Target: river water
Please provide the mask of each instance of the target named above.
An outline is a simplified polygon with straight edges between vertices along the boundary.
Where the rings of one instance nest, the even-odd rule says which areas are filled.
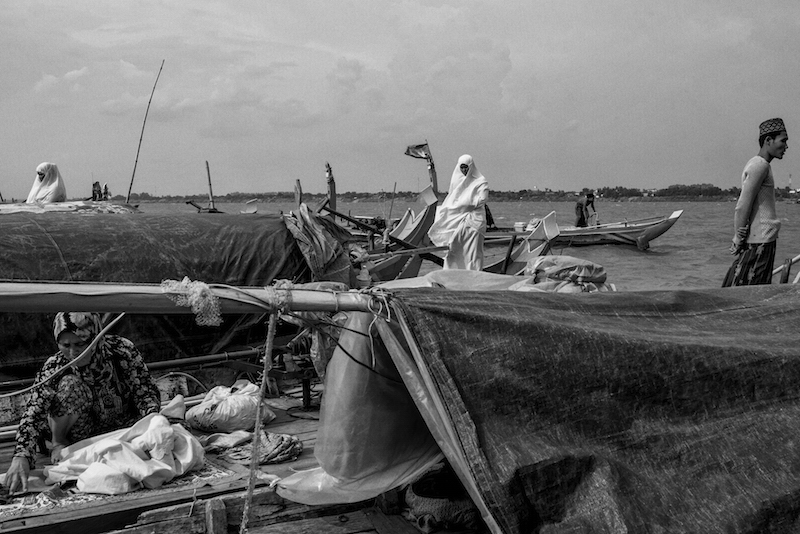
[[[615,245],[557,248],[552,253],[570,256],[594,262],[605,267],[609,282],[614,284],[618,291],[720,287],[723,278],[733,258],[728,251],[732,234],[734,202],[616,202],[597,199],[595,203],[600,224],[671,214],[674,210],[683,209],[682,217],[664,234],[651,242],[649,251],[641,251],[634,247]],[[497,226],[513,226],[515,222],[525,222],[555,210],[557,221],[567,225],[574,224],[574,202],[498,202],[489,204]],[[800,254],[800,204],[778,202],[777,212],[782,221],[776,256],[776,268],[786,259]],[[374,202],[346,203],[340,201],[337,206],[339,212],[355,215],[398,217],[410,208],[416,211],[422,209],[420,204],[401,202]],[[191,213],[197,210],[188,205],[147,203],[139,206],[144,212],[182,212]],[[271,213],[290,212],[294,207],[293,203],[257,203],[258,213]],[[243,204],[216,203],[217,209],[229,213],[237,213],[246,208]],[[793,277],[800,268],[799,264],[793,268]]]

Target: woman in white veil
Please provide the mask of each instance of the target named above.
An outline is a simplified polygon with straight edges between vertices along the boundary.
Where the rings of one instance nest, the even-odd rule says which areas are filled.
[[[62,202],[66,201],[66,191],[65,184],[56,165],[52,163],[44,162],[39,165],[36,170],[37,174],[30,192],[25,203],[43,203]]]
[[[459,159],[452,176],[448,193],[442,204],[437,210],[436,218],[428,233],[433,245],[450,247],[444,261],[444,269],[458,269],[481,270],[483,266],[483,249],[486,226],[485,204],[488,198],[488,181],[477,169],[471,155],[462,155]]]

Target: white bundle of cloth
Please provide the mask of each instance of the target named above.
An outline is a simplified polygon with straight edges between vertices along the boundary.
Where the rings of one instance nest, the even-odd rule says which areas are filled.
[[[111,432],[83,440],[62,449],[62,460],[57,465],[45,467],[46,484],[52,484],[73,480],[77,480],[77,488],[80,492],[113,495],[125,493],[142,488],[155,489],[177,477],[203,466],[205,457],[202,445],[189,431],[179,424],[171,424],[165,416],[160,414],[150,414],[128,428]]]

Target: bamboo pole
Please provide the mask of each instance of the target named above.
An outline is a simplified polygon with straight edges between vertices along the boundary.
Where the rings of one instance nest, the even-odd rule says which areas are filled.
[[[772,277],[780,273],[785,270],[786,270],[794,264],[800,261],[800,254],[794,257],[786,260],[785,264],[772,270]]]
[[[154,92],[164,64],[164,60],[163,59],[160,67],[148,102],[138,145],[136,155],[132,176],[127,197],[126,198],[126,204],[130,202],[130,198],[135,174],[136,168],[138,164],[138,159],[143,137],[147,116],[148,115]]]
[[[243,513],[240,528],[240,534],[247,534],[247,525],[249,518],[252,499],[259,462],[259,456],[260,438],[262,423],[262,403],[258,402],[256,409],[256,417],[252,441],[252,449],[247,490],[243,509]],[[268,377],[271,366],[271,356],[273,348],[277,322],[277,313],[271,313],[269,319],[268,333],[265,345],[265,352],[260,390],[260,399],[266,398]]]
[[[49,313],[66,310],[92,311],[105,313],[176,314],[192,313],[191,309],[174,304],[157,284],[126,284],[71,282],[0,282],[0,312],[39,313]],[[337,292],[303,289],[281,289],[250,287],[246,288],[209,284],[211,291],[219,300],[222,313],[262,313],[267,309],[281,308],[290,311],[368,311],[379,308],[374,295],[357,291]]]
[[[432,246],[430,247],[423,247],[416,249],[392,251],[383,253],[367,254],[367,260],[374,260],[390,258],[398,256],[419,255],[437,251],[449,250],[449,246]]]

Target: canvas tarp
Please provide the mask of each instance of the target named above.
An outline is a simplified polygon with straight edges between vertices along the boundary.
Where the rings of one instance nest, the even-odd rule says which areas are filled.
[[[323,264],[313,271],[281,215],[242,214],[54,213],[13,213],[0,216],[0,279],[35,281],[67,281],[159,283],[166,279],[180,280],[186,277],[204,282],[244,286],[266,286],[279,279],[310,283],[317,276],[324,277]],[[225,317],[221,327],[199,327],[191,316],[178,316],[126,317],[115,333],[131,338],[149,361],[208,354],[216,351],[239,317]],[[52,314],[7,314],[0,314],[0,340],[4,372],[18,365],[21,375],[30,375],[55,348],[51,332]],[[262,326],[252,339],[247,338],[254,330],[243,329],[237,342],[261,344],[267,327]],[[338,261],[334,275],[347,283],[350,276]],[[323,243],[325,236],[316,239]]]
[[[793,285],[698,290],[565,294],[500,291],[452,291],[440,288],[394,289],[392,327],[381,319],[375,323],[398,371],[432,435],[496,533],[718,533],[796,532],[800,526],[800,354],[795,327],[800,321],[800,286]],[[383,417],[380,430],[340,434],[342,450],[393,448],[379,439],[392,435],[393,418]],[[361,465],[345,474],[349,483],[371,474],[370,465]],[[337,397],[336,388],[326,388],[326,397]],[[401,324],[404,334],[391,342]],[[378,393],[370,389],[370,404]]]
[[[797,531],[800,512],[800,354],[795,327],[800,320],[800,286],[783,285],[745,288],[576,295],[463,292],[409,289],[398,292],[400,306],[453,427],[476,488],[503,532],[659,532],[728,533]]]

